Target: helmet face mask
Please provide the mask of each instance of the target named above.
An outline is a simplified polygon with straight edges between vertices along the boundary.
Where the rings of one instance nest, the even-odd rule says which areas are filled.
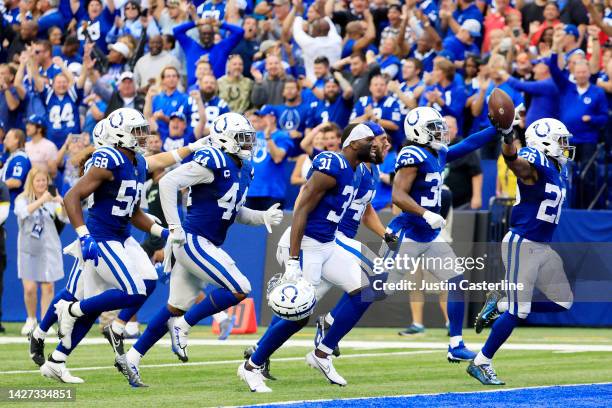
[[[450,142],[450,136],[448,126],[444,120],[433,120],[425,123],[423,127],[430,136],[430,144],[433,149],[439,150],[442,145],[447,146]]]

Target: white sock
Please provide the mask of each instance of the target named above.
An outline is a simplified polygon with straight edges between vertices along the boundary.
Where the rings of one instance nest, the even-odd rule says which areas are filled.
[[[490,359],[483,355],[482,351],[480,351],[477,355],[474,360],[474,364],[477,365],[488,365],[492,363],[492,359]]]
[[[68,356],[65,354],[57,350],[54,350],[51,355],[52,359],[59,362],[64,362],[66,361]]]
[[[80,307],[80,302],[76,302],[72,304],[69,309],[70,314],[75,317],[80,317],[84,315]]]
[[[327,324],[331,326],[334,322],[334,318],[329,311],[325,316],[325,318],[324,319]]]
[[[134,335],[138,333],[139,331],[139,323],[136,321],[130,321],[126,323],[125,328],[125,333],[129,335]]]
[[[450,344],[451,348],[453,348],[458,347],[460,343],[462,340],[462,336],[453,336],[451,337],[450,338]]]
[[[32,323],[36,324],[37,322],[37,318],[35,317],[27,317],[25,324],[29,324]]]
[[[499,300],[497,304],[497,308],[500,313],[500,314],[506,312],[508,309],[508,300],[507,298],[503,298]]]
[[[41,330],[39,326],[37,326],[34,330],[32,334],[35,339],[45,339],[47,333]]]
[[[228,319],[228,314],[224,311],[222,311],[217,313],[212,316],[215,322],[220,323]]]
[[[253,367],[260,370],[261,366],[259,366],[254,363],[253,362],[251,358],[248,360],[248,364]]]
[[[128,362],[137,366],[138,366],[142,357],[142,355],[133,347],[131,348],[130,348],[126,354],[126,358]]]
[[[111,328],[113,331],[115,333],[119,335],[123,335],[125,330],[125,325],[124,323],[120,323],[117,319],[114,319],[111,324]]]
[[[181,317],[177,317],[174,323],[174,325],[178,327],[182,330],[186,332],[188,332],[189,331],[191,327],[186,321],[184,318],[184,316],[179,316]]]
[[[419,323],[413,322],[412,325],[418,328],[424,328],[424,325],[421,323]]]

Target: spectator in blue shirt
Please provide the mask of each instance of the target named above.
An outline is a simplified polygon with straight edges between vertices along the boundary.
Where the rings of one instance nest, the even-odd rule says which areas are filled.
[[[444,116],[453,116],[457,121],[459,125],[459,129],[462,129],[463,123],[463,111],[466,99],[465,88],[454,80],[456,71],[455,67],[452,62],[439,56],[435,61],[432,76],[434,84],[426,87],[419,100],[419,106],[430,106],[437,110]]]
[[[78,21],[77,36],[83,46],[86,40],[92,40],[105,55],[108,51],[106,39],[106,35],[111,29],[114,23],[115,6],[113,1],[103,2],[100,0],[90,0],[87,4],[87,8],[81,7],[73,10]]]
[[[470,54],[480,55],[480,51],[478,47],[475,43],[475,40],[481,38],[481,25],[477,20],[469,19],[463,22],[456,34],[446,37],[442,44],[442,48],[452,56],[452,60],[458,68],[461,68],[466,57]]]
[[[16,197],[23,191],[24,185],[27,175],[31,168],[31,163],[25,152],[25,145],[26,137],[24,132],[19,129],[11,129],[6,135],[4,139],[4,149],[8,156],[1,171],[1,180],[9,187],[11,206],[12,206]]]
[[[120,37],[128,35],[131,36],[137,40],[139,40],[144,29],[146,33],[147,39],[160,34],[159,28],[155,22],[148,20],[148,16],[141,19],[141,9],[140,2],[135,0],[128,0],[123,7],[124,19],[116,18],[113,27],[106,35],[106,40],[107,44],[115,43]]]
[[[469,19],[479,22],[482,26],[484,18],[482,12],[476,5],[474,0],[458,0],[456,6],[458,7],[453,11],[447,8],[442,8],[439,13],[440,17],[440,26],[442,30],[446,30],[446,37],[458,33],[463,23]]]
[[[171,65],[162,70],[160,74],[161,82],[161,90],[156,86],[150,87],[145,100],[144,114],[151,124],[153,121],[163,141],[169,135],[168,125],[172,112],[185,112],[189,124],[190,118],[190,109],[187,94],[178,90],[178,86],[180,79],[180,75],[177,69]]]
[[[397,41],[395,38],[389,37],[381,41],[381,45],[380,52],[376,59],[377,62],[380,68],[381,73],[385,75],[389,79],[393,80],[401,78],[401,60],[394,54],[396,53]]]
[[[243,74],[245,77],[252,78],[251,73],[250,73],[255,54],[259,51],[260,45],[257,39],[258,30],[257,25],[257,20],[251,16],[246,16],[243,21],[242,27],[244,31],[243,37],[233,49],[232,54],[239,54],[243,60]]]
[[[58,9],[59,0],[39,0],[36,5],[39,12],[42,13],[38,20],[38,37],[43,39],[47,37],[48,30],[52,27],[58,27],[63,30],[65,28],[67,20],[66,21]]]
[[[421,61],[423,69],[423,72],[428,73],[432,72],[434,63],[434,60],[437,55],[437,53],[434,47],[435,43],[433,35],[426,31],[422,36],[418,38],[416,43],[412,47],[409,53],[409,57]]]
[[[271,109],[267,114],[259,110],[249,117],[256,131],[257,145],[253,158],[254,178],[250,185],[245,206],[249,208],[263,211],[280,202],[281,208],[284,203],[285,194],[288,183],[285,167],[287,160],[287,152],[293,148],[293,142],[286,131],[277,129],[277,119]]]
[[[349,82],[336,70],[333,77],[329,78],[326,83],[324,89],[324,99],[312,102],[311,107],[311,116],[309,119],[307,127],[311,129],[324,122],[332,122],[341,128],[345,128],[348,123],[353,103],[352,99],[353,91]]]
[[[523,81],[511,76],[505,70],[501,75],[504,81],[506,81],[513,89],[531,96],[531,100],[526,113],[525,122],[525,128],[535,121],[544,118],[555,118],[559,117],[559,92],[552,78],[547,64],[543,61],[539,61],[533,68],[533,75],[534,81]]]
[[[169,132],[168,136],[162,143],[162,151],[171,151],[186,146],[190,143],[195,141],[194,133],[187,125],[187,120],[185,114],[179,110],[170,114],[169,119]]]
[[[243,37],[244,31],[241,27],[222,22],[212,19],[201,19],[198,25],[199,42],[190,37],[187,32],[197,25],[192,21],[179,25],[173,29],[174,35],[176,39],[182,47],[186,57],[187,77],[187,82],[189,86],[196,82],[195,71],[196,62],[204,55],[208,55],[208,59],[212,66],[215,76],[219,78],[225,74],[226,63],[231,52]],[[216,27],[230,32],[226,38],[215,44],[214,41]]]

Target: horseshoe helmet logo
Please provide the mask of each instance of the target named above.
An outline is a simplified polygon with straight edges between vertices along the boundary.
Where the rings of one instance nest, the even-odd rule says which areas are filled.
[[[286,301],[287,299],[292,303],[294,303],[298,295],[298,290],[296,286],[292,285],[287,285],[286,287],[282,289],[281,294],[282,294],[281,301]]]
[[[419,119],[419,112],[415,110],[412,110],[409,114],[407,120],[409,125],[412,126],[416,125]]]
[[[543,137],[547,136],[551,129],[548,123],[538,123],[534,128],[534,130],[537,136],[542,137]]]
[[[227,128],[227,120],[228,119],[224,118],[221,120],[217,120],[214,124],[214,130],[219,134],[224,132]]]
[[[117,128],[119,128],[123,123],[123,116],[121,112],[117,112],[109,117],[109,123],[112,127]]]

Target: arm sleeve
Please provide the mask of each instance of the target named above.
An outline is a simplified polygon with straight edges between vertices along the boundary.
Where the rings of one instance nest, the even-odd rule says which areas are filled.
[[[236,221],[242,224],[251,225],[260,225],[264,224],[264,219],[263,215],[265,211],[260,211],[251,209],[243,206],[240,209],[237,214]]]
[[[491,126],[471,135],[460,142],[450,147],[447,154],[447,162],[450,162],[466,155],[471,152],[476,150],[483,146],[487,143],[494,140],[497,135],[496,129],[492,126]]]
[[[229,31],[229,36],[219,44],[223,48],[225,52],[229,54],[229,53],[240,41],[244,35],[244,30],[242,27],[230,24],[223,22],[219,28]]]
[[[168,225],[180,225],[180,219],[177,206],[177,192],[182,189],[198,184],[211,183],[214,179],[214,175],[211,170],[194,162],[190,162],[180,166],[163,176],[159,183],[159,189],[161,205]]]
[[[303,49],[307,48],[311,43],[312,38],[304,32],[302,26],[303,20],[301,16],[297,16],[294,20],[292,28],[292,31],[295,42]],[[332,23],[330,26],[330,31],[333,26]]]
[[[598,103],[594,106],[595,110],[591,116],[591,120],[592,124],[598,127],[604,126],[608,120],[608,105],[607,100],[603,91],[601,91],[597,101]]]
[[[175,39],[177,40],[183,49],[185,49],[187,45],[194,41],[187,35],[187,31],[195,27],[195,22],[189,21],[185,23],[174,27],[173,31]]]
[[[507,80],[511,87],[519,91],[529,93],[527,94],[542,95],[548,95],[552,93],[557,93],[557,90],[553,82],[545,80],[537,81],[522,81],[512,77],[511,77]]]
[[[17,198],[14,203],[14,212],[17,217],[20,221],[25,219],[30,216],[30,214],[27,209],[28,204],[26,199],[22,196]]]
[[[451,104],[445,104],[442,108],[442,116],[447,115],[454,116],[456,119],[462,115],[465,104],[466,94],[463,88],[456,88],[451,91]]]
[[[552,53],[550,58],[548,61],[548,66],[552,77],[554,82],[561,91],[570,84],[569,80],[565,77],[561,71],[558,66],[558,57],[559,57],[557,53]]]

